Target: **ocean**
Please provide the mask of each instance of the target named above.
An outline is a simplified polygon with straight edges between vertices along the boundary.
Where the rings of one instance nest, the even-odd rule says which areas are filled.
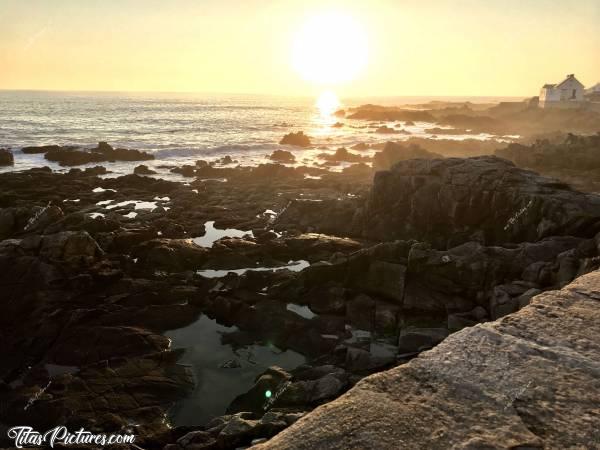
[[[119,93],[18,91],[0,91],[0,148],[11,148],[15,156],[15,166],[3,167],[0,171],[21,170],[47,165],[55,170],[68,170],[44,159],[43,155],[25,155],[20,150],[23,146],[54,144],[79,146],[89,148],[96,146],[99,141],[106,141],[114,147],[131,148],[151,152],[157,159],[144,163],[158,171],[160,177],[171,178],[179,177],[162,166],[188,164],[200,159],[213,160],[229,155],[241,165],[253,165],[269,161],[266,156],[281,147],[278,143],[286,133],[302,130],[311,137],[315,148],[305,150],[293,149],[299,164],[319,164],[317,155],[325,150],[351,146],[360,142],[375,143],[409,138],[403,135],[375,134],[376,124],[339,118],[321,112],[312,98],[291,98],[264,96],[232,95]],[[102,163],[111,173],[107,176],[117,176],[131,172],[140,162]],[[416,137],[433,137],[424,130],[437,124],[416,123],[404,128]],[[394,98],[395,104],[424,102],[432,98]],[[349,107],[373,101],[373,99],[343,100],[341,107]],[[472,138],[487,139],[490,135],[468,135]],[[332,127],[338,120],[344,123],[344,127]],[[445,138],[462,139],[468,136],[454,135]],[[494,101],[489,97],[479,101]]]

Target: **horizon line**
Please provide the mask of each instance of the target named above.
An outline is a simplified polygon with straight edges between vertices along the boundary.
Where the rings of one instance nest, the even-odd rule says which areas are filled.
[[[232,96],[238,95],[243,96],[272,97],[293,98],[314,98],[316,95],[306,94],[286,94],[276,93],[272,94],[264,93],[234,92],[228,92],[220,91],[216,92],[200,91],[172,91],[150,90],[116,90],[94,89],[52,89],[30,88],[0,88],[0,92],[34,92],[57,93],[87,93],[110,94],[191,94],[199,95]],[[518,99],[524,100],[535,96],[511,95],[496,95],[468,94],[464,95],[458,94],[379,94],[367,95],[363,94],[361,95],[350,95],[340,96],[340,98],[349,98],[353,99],[360,98],[445,98],[449,99],[456,98],[495,98]]]

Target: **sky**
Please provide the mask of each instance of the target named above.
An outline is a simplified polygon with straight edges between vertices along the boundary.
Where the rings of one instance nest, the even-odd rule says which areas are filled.
[[[0,89],[144,91],[310,95],[329,88],[345,96],[536,96],[542,84],[560,82],[569,73],[573,73],[587,86],[600,82],[600,0],[293,0],[0,0]],[[352,76],[336,80],[330,63],[323,76],[307,77],[328,61],[326,50],[332,54],[333,65],[349,70]],[[316,33],[323,46],[316,46],[309,25],[315,17],[332,17]],[[341,28],[336,18],[352,24]],[[298,52],[306,40],[308,47]]]

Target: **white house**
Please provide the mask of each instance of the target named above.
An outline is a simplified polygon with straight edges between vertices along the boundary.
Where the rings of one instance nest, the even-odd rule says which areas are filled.
[[[587,94],[600,93],[600,83],[598,83],[593,86],[585,90],[586,95]]]
[[[542,108],[576,108],[582,106],[584,102],[584,85],[575,78],[574,74],[570,74],[561,82],[557,84],[547,84],[542,87],[539,98],[539,106]]]

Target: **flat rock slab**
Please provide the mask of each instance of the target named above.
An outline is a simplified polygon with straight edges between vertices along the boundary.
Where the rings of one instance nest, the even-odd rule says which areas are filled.
[[[406,364],[366,378],[339,399],[318,408],[266,443],[255,447],[259,449],[347,449],[351,448],[412,449],[455,449],[560,448],[585,449],[600,448],[600,272],[596,271],[581,277],[561,290],[539,294],[525,309],[496,321],[465,329],[452,335],[441,344]]]

